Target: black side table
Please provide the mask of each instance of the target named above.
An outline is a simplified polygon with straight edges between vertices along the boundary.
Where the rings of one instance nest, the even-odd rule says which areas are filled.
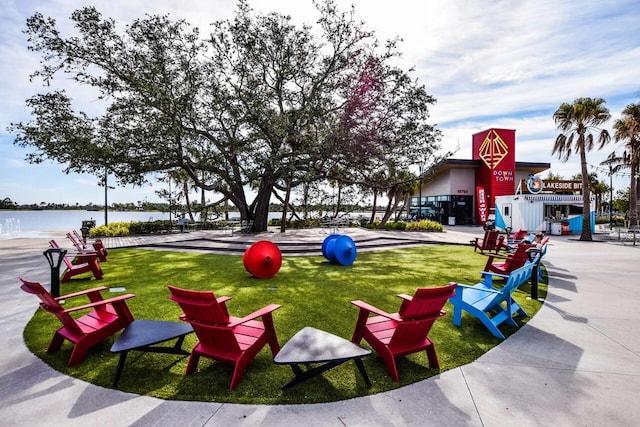
[[[186,335],[193,332],[191,325],[187,323],[166,321],[146,320],[135,320],[129,324],[113,344],[110,350],[113,353],[120,353],[117,369],[113,380],[112,387],[116,387],[124,366],[128,352],[132,350],[138,351],[173,354],[187,355],[191,354],[181,348]],[[154,346],[154,345],[177,338],[177,341],[173,347]]]
[[[273,360],[277,364],[290,365],[296,377],[280,388],[283,390],[322,373],[349,360],[354,360],[367,386],[371,388],[371,384],[361,359],[371,354],[371,351],[340,337],[312,327],[305,327],[294,335],[281,349]],[[322,363],[322,365],[303,370],[300,366],[313,363]]]

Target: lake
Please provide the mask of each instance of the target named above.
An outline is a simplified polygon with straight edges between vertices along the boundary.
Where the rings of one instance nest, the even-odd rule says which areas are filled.
[[[97,226],[104,225],[104,211],[66,210],[1,210],[0,215],[0,239],[23,237],[46,237],[54,230],[64,230],[68,232],[74,229],[79,230],[83,220],[95,219]],[[168,219],[170,214],[159,212],[150,212],[128,211],[124,212],[108,211],[108,222],[142,221]]]
[[[60,230],[68,232],[74,229],[79,231],[83,220],[96,220],[96,226],[104,225],[104,211],[68,210],[0,210],[0,239],[47,237],[58,235]],[[127,222],[169,220],[169,214],[157,211],[108,211],[108,222]],[[280,218],[281,212],[269,213],[269,219]],[[239,217],[239,212],[229,212],[230,217]],[[176,219],[175,213],[171,218]],[[51,233],[57,229],[58,233]]]

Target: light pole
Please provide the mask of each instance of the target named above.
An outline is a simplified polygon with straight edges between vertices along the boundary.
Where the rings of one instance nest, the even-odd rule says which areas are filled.
[[[418,220],[422,220],[422,167],[420,164],[419,169],[419,207]]]
[[[613,168],[611,164],[609,164],[610,182],[610,201],[609,205],[610,225],[610,230],[614,229],[613,228],[612,206],[613,202],[613,187],[612,180],[613,172]]]
[[[107,195],[108,193],[108,189],[115,189],[115,187],[109,187],[108,184],[108,168],[105,167],[104,181],[103,183],[105,188],[104,199],[104,225],[107,226],[108,224],[108,199]]]

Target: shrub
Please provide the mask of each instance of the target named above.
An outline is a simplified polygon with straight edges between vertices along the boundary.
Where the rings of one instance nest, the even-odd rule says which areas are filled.
[[[117,222],[106,225],[103,225],[89,229],[89,233],[90,237],[111,237],[130,236],[130,225],[133,223],[125,222]]]
[[[407,223],[404,221],[390,221],[386,223],[385,222],[384,229],[389,230],[394,230],[403,231],[406,229]]]
[[[431,220],[426,219],[418,221],[407,223],[405,230],[409,231],[436,231],[440,232],[444,231],[444,226],[438,222]]]
[[[625,226],[625,220],[624,216],[618,215],[613,215],[612,220],[613,226]],[[609,224],[610,220],[608,216],[602,216],[596,218],[596,224]]]

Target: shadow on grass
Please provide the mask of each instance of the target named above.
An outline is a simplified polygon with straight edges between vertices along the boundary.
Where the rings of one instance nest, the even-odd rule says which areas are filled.
[[[191,289],[212,290],[218,297],[230,296],[227,306],[232,316],[244,316],[270,303],[282,304],[282,308],[273,313],[275,326],[281,346],[304,326],[312,326],[350,340],[359,311],[349,301],[360,299],[391,313],[399,311],[400,301],[396,294],[413,294],[418,287],[442,286],[453,280],[462,283],[477,283],[487,258],[473,253],[469,246],[430,245],[419,247],[360,253],[352,266],[329,264],[322,256],[284,257],[280,272],[270,279],[258,279],[246,273],[240,256],[126,249],[111,250],[108,262],[101,265],[106,275],[102,281],[75,280],[61,287],[61,292],[66,293],[101,285],[111,288],[125,288],[124,292],[136,294],[127,302],[135,318],[177,321],[181,311],[178,305],[169,300],[168,284]],[[383,360],[375,353],[363,359],[372,387],[366,387],[354,363],[348,362],[284,391],[279,389],[294,376],[289,367],[274,364],[270,350],[266,346],[249,365],[239,386],[229,392],[232,367],[202,357],[197,371],[184,377],[188,357],[130,351],[118,387],[122,391],[166,399],[263,404],[312,403],[335,401],[379,393],[413,383],[473,361],[500,342],[475,319],[463,314],[462,327],[452,326],[452,306],[448,302],[444,308],[449,314],[436,322],[429,335],[435,344],[441,369],[429,369],[425,351],[397,359],[401,382],[397,383],[388,378]],[[24,330],[25,341],[32,352],[60,372],[105,387],[111,387],[119,355],[109,352],[114,336],[92,348],[82,364],[70,368],[66,366],[72,345],[66,341],[61,351],[53,354],[44,353],[48,343],[58,326],[49,314],[38,310]],[[526,299],[530,290],[525,285],[514,296],[531,317],[542,303]],[[186,337],[183,348],[189,350],[197,343],[195,333]],[[516,331],[515,327],[503,326],[502,330],[507,336]],[[541,284],[539,293],[546,296],[546,285]],[[527,319],[516,319],[521,326]]]

